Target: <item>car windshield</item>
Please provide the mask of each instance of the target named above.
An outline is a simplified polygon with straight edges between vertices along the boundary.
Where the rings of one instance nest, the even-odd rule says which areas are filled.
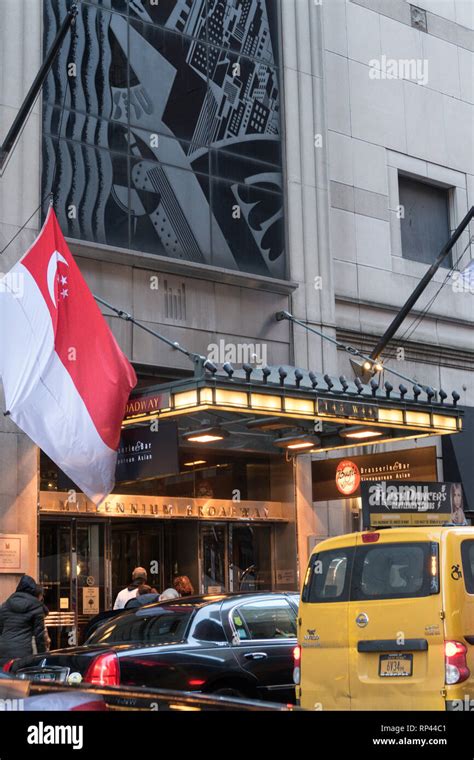
[[[161,644],[166,643],[173,643],[184,640],[190,622],[195,612],[194,606],[170,605],[166,607],[152,607],[140,609],[133,613],[123,615],[103,625],[88,638],[87,645],[96,644],[151,643]]]

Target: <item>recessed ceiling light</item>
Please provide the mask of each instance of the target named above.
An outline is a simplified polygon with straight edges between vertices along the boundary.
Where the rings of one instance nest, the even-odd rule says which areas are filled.
[[[378,437],[386,435],[386,431],[360,426],[351,426],[340,431],[339,433],[340,437],[344,438],[359,439],[366,439]]]
[[[194,461],[186,462],[185,461],[184,466],[194,466],[204,464],[206,463],[206,460],[196,460]]]
[[[273,442],[275,446],[289,450],[300,450],[316,448],[320,442],[316,436],[303,434],[299,436],[284,437],[276,439]]]
[[[183,437],[187,442],[200,443],[207,443],[219,441],[229,436],[228,430],[218,427],[208,427],[189,432],[183,435]]]

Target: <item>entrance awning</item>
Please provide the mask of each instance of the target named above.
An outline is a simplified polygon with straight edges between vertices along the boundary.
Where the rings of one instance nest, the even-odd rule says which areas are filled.
[[[293,453],[310,453],[398,440],[456,433],[462,430],[462,411],[456,407],[459,393],[453,391],[450,398],[441,390],[439,394],[416,385],[409,389],[401,384],[396,391],[388,381],[381,388],[374,379],[368,386],[358,381],[348,381],[342,376],[336,378],[288,366],[234,369],[228,364],[214,372],[207,371],[200,377],[193,377],[154,386],[133,394],[127,406],[123,427],[147,425],[156,420],[173,418],[186,425],[185,440],[206,443],[222,431],[222,437],[232,435],[232,425],[244,426],[250,431],[269,434],[275,446]],[[201,433],[199,441],[192,433]]]

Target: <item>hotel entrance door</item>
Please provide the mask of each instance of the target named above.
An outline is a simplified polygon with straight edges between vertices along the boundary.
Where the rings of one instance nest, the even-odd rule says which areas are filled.
[[[200,525],[201,589],[201,593],[209,593],[270,590],[273,588],[273,574],[271,556],[272,526],[268,525],[220,523],[215,523],[207,522]]]
[[[139,520],[131,522],[125,521],[111,527],[112,605],[119,591],[127,586],[130,582],[133,569],[140,566],[146,569],[148,576],[148,585],[155,587],[159,593],[163,590],[163,528],[154,521]]]
[[[74,518],[65,522],[42,520],[40,532],[40,558],[39,581],[45,592],[45,603],[49,610],[46,623],[51,639],[51,649],[74,645],[80,641],[81,631],[89,619],[105,608],[105,531],[106,527],[104,523]]]

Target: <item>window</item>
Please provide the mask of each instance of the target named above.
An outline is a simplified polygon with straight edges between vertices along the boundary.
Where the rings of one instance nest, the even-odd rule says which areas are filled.
[[[399,204],[403,209],[403,216],[401,220],[402,257],[427,264],[433,262],[448,239],[450,234],[449,213],[449,190],[399,174]],[[449,255],[445,260],[443,266],[452,267],[452,259]]]
[[[461,543],[461,548],[464,576],[466,589],[469,594],[474,594],[474,540],[466,540]]]
[[[357,547],[352,581],[351,600],[361,600],[395,598],[407,598],[428,596],[436,588],[431,586],[430,565],[432,548],[429,542],[414,543],[386,544],[378,546]]]
[[[192,633],[192,637],[200,641],[219,642],[226,642],[227,640],[224,629],[220,620],[211,617],[203,619],[196,623],[194,630]]]
[[[188,625],[194,612],[193,608],[184,609],[177,609],[161,607],[154,611],[150,610],[140,610],[133,614],[121,616],[107,625],[101,626],[98,631],[89,638],[88,644],[150,643],[170,643],[181,641],[185,638]]]
[[[322,552],[312,555],[303,592],[303,601],[312,603],[335,602],[349,601],[349,585],[354,548],[341,548]]]
[[[272,601],[245,604],[232,611],[232,622],[241,640],[284,639],[296,637],[296,613],[285,600]]]

